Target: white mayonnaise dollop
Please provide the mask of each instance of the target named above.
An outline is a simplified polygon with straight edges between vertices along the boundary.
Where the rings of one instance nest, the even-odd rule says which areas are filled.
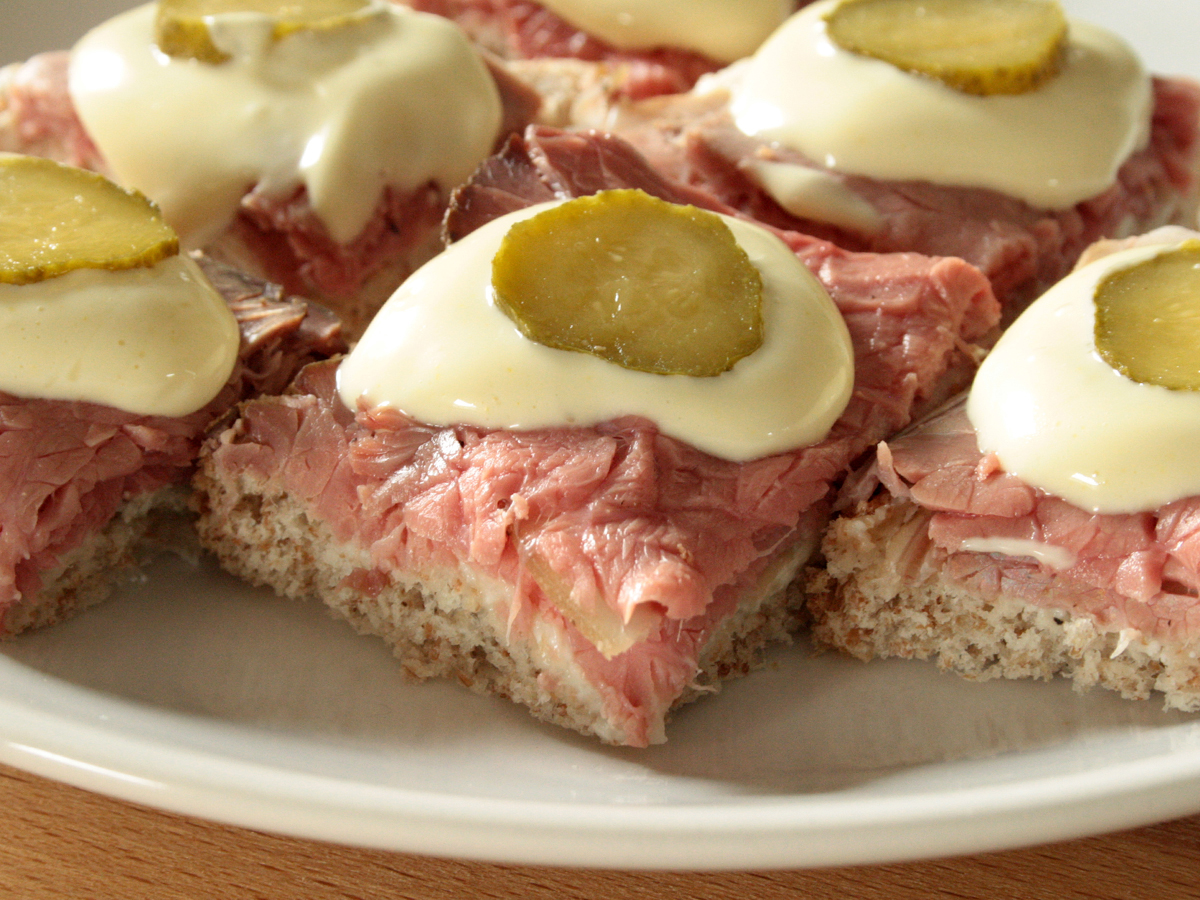
[[[1019,95],[977,96],[957,91],[931,78],[910,74],[888,63],[841,49],[828,36],[825,17],[841,0],[823,0],[798,12],[773,34],[751,58],[701,84],[697,90],[730,89],[732,114],[740,131],[795,149],[817,163],[842,172],[889,180],[920,180],[955,186],[990,188],[1043,208],[1066,208],[1110,188],[1122,163],[1147,141],[1152,103],[1151,83],[1134,51],[1117,36],[1088,23],[1071,20],[1066,58],[1060,73],[1038,89]]]
[[[23,397],[94,402],[145,415],[182,416],[204,407],[228,381],[238,356],[240,331],[231,311],[192,259],[176,254],[153,265],[122,270],[82,269],[24,285],[0,284],[0,390]]]
[[[715,61],[728,63],[752,53],[794,10],[794,0],[540,0],[541,4],[575,26],[619,48],[641,50],[662,47],[673,47],[695,51]]]
[[[492,301],[490,266],[504,236],[513,223],[537,214],[553,204],[543,204],[496,219],[446,250],[411,276],[392,296],[338,370],[339,393],[347,407],[389,405],[418,420],[434,425],[467,424],[492,428],[522,429],[593,425],[623,415],[638,415],[654,421],[662,432],[717,456],[742,461],[821,441],[848,402],[854,381],[853,352],[845,322],[823,287],[783,242],[760,227],[733,218],[724,219],[763,278],[764,343],[726,372],[714,377],[665,376],[630,370],[588,354],[555,349],[530,341]]]
[[[1095,293],[1098,283],[1109,273],[1176,248],[1178,244],[1135,247],[1102,258],[1074,272],[1043,295],[1008,329],[979,369],[969,396],[967,411],[982,451],[995,453],[1003,468],[1030,484],[1088,510],[1107,514],[1151,510],[1171,501],[1200,494],[1200,393],[1135,382],[1108,365],[1095,349]]]
[[[458,27],[444,19],[377,0],[355,20],[339,27],[298,31],[278,39],[271,37],[272,19],[262,14],[240,13],[214,17],[209,28],[216,46],[233,57],[219,65],[168,56],[154,42],[155,4],[148,4],[111,19],[85,36],[73,49],[68,85],[81,119],[120,184],[137,188],[156,201],[187,246],[202,246],[229,224],[247,190],[255,186],[286,199],[302,184],[313,208],[336,242],[349,243],[369,220],[386,185],[408,191],[432,181],[448,190],[467,178],[494,145],[502,115],[499,91],[481,59]]]

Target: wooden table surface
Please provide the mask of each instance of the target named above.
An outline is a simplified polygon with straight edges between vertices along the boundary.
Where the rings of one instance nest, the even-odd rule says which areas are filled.
[[[719,900],[772,900],[776,898],[895,900],[954,898],[1001,900],[1175,900],[1200,897],[1200,815],[1126,832],[1027,849],[959,858],[879,866],[792,871],[697,873],[623,872],[500,865],[423,857],[339,846],[269,835],[146,809],[0,766],[0,898],[43,898],[193,900],[210,897],[301,900],[443,898],[486,900],[601,898]]]

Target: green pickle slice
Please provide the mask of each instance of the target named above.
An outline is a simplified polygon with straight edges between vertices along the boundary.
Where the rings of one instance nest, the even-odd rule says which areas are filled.
[[[217,16],[240,13],[256,13],[274,18],[272,37],[277,40],[299,31],[320,31],[341,27],[356,21],[356,16],[370,5],[370,0],[158,0],[155,25],[155,42],[162,51],[172,57],[198,60],[210,64],[219,64],[231,58],[214,44],[208,20]]]
[[[1060,5],[1052,0],[845,0],[826,17],[829,37],[843,49],[887,62],[903,70],[933,78],[957,90],[977,95],[1019,94],[1035,90],[1059,72],[1066,47],[1068,24]]]
[[[0,283],[21,284],[37,282],[83,268],[117,270],[150,266],[179,252],[177,234],[163,220],[159,209],[141,193],[125,190],[101,175],[41,158],[13,155],[0,158]]]
[[[527,338],[550,347],[591,354],[629,369],[664,375],[706,377],[720,375],[763,344],[762,277],[720,216],[694,207],[668,203],[637,190],[613,190],[569,201],[513,225],[493,259],[492,280],[495,302]]]
[[[1179,247],[1108,275],[1096,287],[1095,343],[1100,356],[1112,367],[1134,381],[1180,390],[1200,391],[1200,241],[1189,241]]]

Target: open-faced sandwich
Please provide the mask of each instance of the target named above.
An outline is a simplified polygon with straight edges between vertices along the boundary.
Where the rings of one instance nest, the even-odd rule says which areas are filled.
[[[444,19],[380,0],[282,3],[277,0],[158,0],[123,13],[91,31],[69,52],[48,53],[5,70],[0,90],[0,149],[46,156],[101,172],[155,200],[185,244],[331,306],[356,333],[404,276],[439,250],[438,228],[450,191],[473,171],[507,133],[530,120],[540,101],[532,91],[485,61],[458,27]]]
[[[1001,302],[1014,313],[1068,272],[1083,249],[1099,238],[1137,234],[1168,223],[1194,225],[1198,192],[1200,86],[1180,78],[1149,77],[1131,47],[1109,31],[1067,16],[1053,0],[822,0],[793,15],[749,58],[705,79],[689,94],[623,104],[609,114],[604,126],[631,141],[663,172],[714,193],[730,206],[764,223],[829,239],[847,249],[959,256],[986,272]]]
[[[232,572],[292,597],[318,596],[362,631],[383,636],[412,677],[447,676],[525,704],[540,718],[619,744],[638,746],[664,741],[667,712],[757,663],[763,645],[786,638],[796,616],[789,585],[823,533],[829,488],[862,452],[903,425],[961,364],[969,343],[994,327],[1000,311],[985,278],[961,260],[851,253],[802,237],[800,253],[763,227],[686,204],[693,193],[658,176],[627,144],[600,136],[551,132],[541,142],[515,141],[457,194],[452,217],[458,240],[401,286],[344,361],[310,366],[283,397],[245,403],[238,420],[208,443],[195,484],[202,498],[201,539]]]
[[[161,514],[184,510],[196,454],[207,429],[246,397],[282,389],[301,366],[344,349],[335,317],[208,260],[179,253],[177,236],[145,198],[120,188],[96,174],[37,157],[0,155],[0,367],[0,481],[5,487],[0,510],[0,636],[54,622],[108,594],[114,573],[133,562],[140,543]]]
[[[1200,233],[1166,229],[1104,250],[1037,300],[1000,339],[966,395],[926,421],[879,446],[874,462],[845,488],[846,514],[835,521],[823,546],[829,569],[810,584],[810,609],[817,641],[867,660],[874,656],[927,657],[974,678],[1071,676],[1080,685],[1100,684],[1135,698],[1160,690],[1169,708],[1200,710],[1200,459],[1200,331]]]

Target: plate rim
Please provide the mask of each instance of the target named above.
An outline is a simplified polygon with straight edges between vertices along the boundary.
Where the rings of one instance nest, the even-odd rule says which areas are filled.
[[[1152,734],[1166,749],[1077,772],[1048,774],[944,791],[924,789],[880,797],[843,790],[712,801],[623,804],[512,799],[367,783],[347,775],[295,771],[126,730],[127,715],[147,723],[169,736],[180,729],[281,737],[252,727],[153,707],[60,680],[7,657],[0,657],[0,679],[20,690],[0,698],[0,761],[43,777],[158,810],[296,838],[391,851],[501,863],[638,870],[754,870],[885,863],[1010,849],[1142,825],[1200,811],[1200,719],[1157,727]],[[90,721],[71,719],[33,705],[46,693],[94,707]]]

